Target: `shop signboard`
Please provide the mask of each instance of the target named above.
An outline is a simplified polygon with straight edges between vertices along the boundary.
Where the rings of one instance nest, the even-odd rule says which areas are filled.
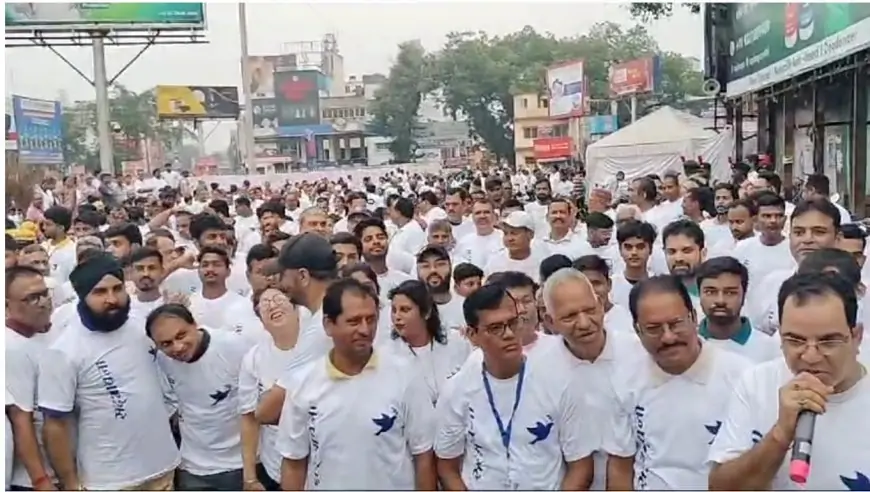
[[[783,81],[842,58],[870,46],[870,3],[820,3],[733,3],[730,14],[733,28],[729,46],[731,58],[728,77],[727,96],[732,97],[758,90],[775,83]]]
[[[278,113],[277,118],[279,127],[305,125],[316,125],[320,123],[319,89],[318,84],[319,72],[315,70],[276,72],[274,76],[275,92],[275,98]]]
[[[572,139],[569,137],[547,137],[543,138],[534,139],[533,144],[534,157],[538,160],[548,160],[562,158],[570,158],[572,149]]]

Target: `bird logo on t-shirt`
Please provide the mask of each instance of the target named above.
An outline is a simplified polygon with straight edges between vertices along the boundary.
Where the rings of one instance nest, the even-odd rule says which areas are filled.
[[[548,415],[546,419],[543,421],[536,422],[535,426],[531,427],[527,427],[528,432],[531,433],[534,438],[530,444],[534,445],[539,442],[545,441],[549,436],[553,427],[554,423],[551,417]]]
[[[155,346],[151,346],[148,351],[148,352],[152,357],[152,359],[156,359],[157,355],[157,347]]]
[[[847,488],[848,490],[855,491],[870,491],[870,477],[860,472],[855,471],[856,478],[850,478],[846,476],[841,475],[840,478],[843,483]]]
[[[226,399],[229,395],[232,389],[232,385],[226,384],[222,390],[217,390],[209,395],[213,401],[212,406],[215,406]]]
[[[377,425],[379,430],[376,432],[375,436],[378,436],[384,433],[388,432],[394,427],[397,417],[397,413],[394,409],[391,416],[383,412],[380,417],[371,419]]]
[[[708,444],[712,444],[720,429],[722,425],[722,421],[717,420],[715,424],[709,425],[711,424],[705,424],[705,427],[712,436]]]

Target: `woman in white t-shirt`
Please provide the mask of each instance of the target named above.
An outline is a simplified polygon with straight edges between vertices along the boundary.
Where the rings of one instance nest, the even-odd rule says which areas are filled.
[[[402,283],[390,292],[392,329],[390,350],[397,356],[406,359],[418,368],[434,406],[447,379],[457,371],[468,357],[472,347],[454,330],[444,330],[436,307],[426,285],[418,280],[409,280]]]

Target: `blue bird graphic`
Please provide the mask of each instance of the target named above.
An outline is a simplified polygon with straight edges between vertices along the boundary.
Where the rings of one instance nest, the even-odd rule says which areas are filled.
[[[153,347],[149,348],[148,353],[153,357],[151,358],[156,359],[157,355],[157,347],[155,346],[151,346]]]
[[[846,476],[840,476],[841,480],[848,490],[853,491],[870,491],[870,477],[860,472],[856,472],[856,478],[850,478]]]
[[[231,385],[225,385],[223,390],[217,390],[212,393],[208,396],[213,400],[212,406],[215,406],[226,399],[229,395],[232,389]]]
[[[539,442],[546,440],[550,434],[554,423],[551,421],[546,423],[542,422],[536,422],[536,425],[533,427],[527,427],[528,432],[529,432],[535,437],[531,443],[533,445]]]
[[[722,425],[722,421],[716,420],[715,424],[711,425],[705,424],[705,427],[712,436],[708,444],[712,444]]]
[[[378,436],[384,433],[390,431],[393,427],[395,423],[397,417],[395,414],[390,416],[382,412],[381,417],[372,419],[373,422],[377,425],[379,429],[374,436]]]

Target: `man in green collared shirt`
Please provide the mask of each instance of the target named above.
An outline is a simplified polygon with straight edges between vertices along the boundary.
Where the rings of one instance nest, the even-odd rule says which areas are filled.
[[[771,336],[752,328],[749,319],[740,315],[743,305],[748,282],[748,270],[737,260],[729,255],[711,259],[699,265],[695,272],[701,308],[705,317],[699,324],[699,335],[708,343],[739,354],[755,362],[759,363],[782,356],[778,336]]]

